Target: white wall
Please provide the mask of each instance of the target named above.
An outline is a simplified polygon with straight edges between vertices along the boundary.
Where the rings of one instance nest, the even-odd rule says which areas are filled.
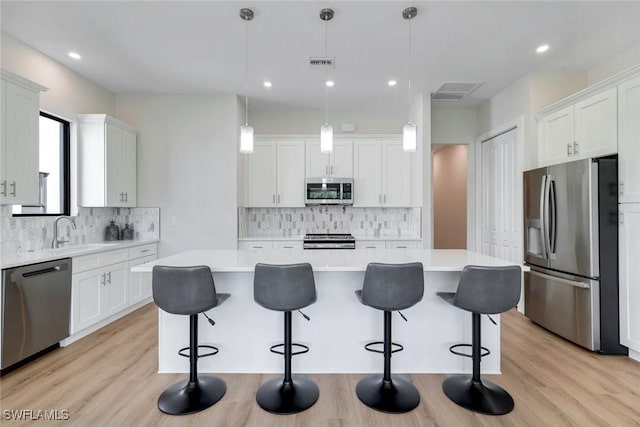
[[[588,84],[592,85],[601,81],[635,65],[640,64],[640,43],[611,57],[588,70]]]
[[[476,127],[476,108],[468,107],[458,107],[435,102],[437,103],[432,103],[431,114],[431,119],[432,129],[431,134],[432,144],[470,144],[474,142],[478,134]]]
[[[71,121],[76,121],[76,114],[83,113],[103,113],[114,115],[116,95],[69,69],[60,63],[18,40],[3,31],[0,35],[1,54],[0,59],[2,68],[49,88],[49,91],[41,95],[41,109]]]
[[[137,159],[138,205],[160,207],[161,241],[159,247],[159,256],[167,256],[184,250],[201,249],[236,249],[237,227],[237,180],[238,102],[236,96],[146,95],[125,94],[116,96],[116,115],[138,128],[138,155]]]
[[[260,103],[252,108],[250,102],[249,121],[256,134],[311,134],[318,133],[325,120],[325,112],[323,108],[316,109],[272,103]],[[399,134],[407,120],[408,111],[399,111],[387,110],[378,112],[355,110],[334,110],[329,107],[328,122],[333,126],[335,134],[342,133],[341,124],[346,123],[355,124],[356,128],[355,133],[382,134]],[[241,117],[244,118],[244,110]]]

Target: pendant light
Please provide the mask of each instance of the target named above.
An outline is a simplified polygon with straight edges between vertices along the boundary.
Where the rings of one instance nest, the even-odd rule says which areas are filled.
[[[254,141],[254,134],[253,127],[248,125],[248,49],[248,21],[252,20],[254,16],[254,12],[248,8],[242,8],[240,11],[240,16],[245,22],[245,125],[241,126],[240,133],[240,153],[253,153]]]
[[[321,136],[320,141],[320,150],[324,153],[332,152],[333,148],[333,130],[332,126],[328,124],[328,90],[327,77],[328,75],[327,68],[325,68],[325,120],[325,124],[321,126],[320,133]],[[325,23],[325,59],[327,56],[327,34],[328,30],[327,27],[328,21],[332,19],[334,15],[334,11],[328,7],[320,11],[320,17]]]
[[[407,152],[415,152],[417,145],[417,132],[416,125],[412,123],[410,118],[408,122],[403,128],[403,150]],[[403,18],[409,22],[409,50],[408,91],[408,109],[410,112],[411,106],[411,62],[411,21],[417,14],[417,9],[414,7],[405,8],[402,13]]]

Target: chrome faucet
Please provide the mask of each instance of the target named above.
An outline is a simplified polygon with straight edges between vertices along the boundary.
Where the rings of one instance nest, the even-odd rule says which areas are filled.
[[[51,248],[58,248],[60,243],[64,243],[70,240],[58,240],[58,222],[63,219],[67,219],[71,223],[72,229],[76,230],[76,225],[74,219],[68,216],[59,216],[55,218],[53,225],[53,236],[52,241]]]

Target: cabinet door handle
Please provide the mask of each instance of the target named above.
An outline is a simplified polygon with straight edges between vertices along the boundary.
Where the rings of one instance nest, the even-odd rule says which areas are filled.
[[[124,195],[124,201],[127,202],[128,202],[128,192],[125,192]]]
[[[620,219],[619,224],[622,225],[624,224],[624,212],[620,212]]]
[[[111,284],[111,272],[108,272],[107,274],[107,278],[109,279],[107,279],[109,284]]]
[[[334,173],[334,167],[332,164],[330,167],[330,173],[332,177]]]
[[[6,180],[3,180],[1,184],[0,182],[0,186],[2,189],[0,191],[0,195],[4,196],[8,195],[6,193]]]
[[[101,277],[100,282],[100,283],[103,287],[106,283],[106,274],[103,273],[100,277]]]
[[[12,192],[9,194],[14,197],[16,196],[16,181],[13,181],[10,185],[12,188]]]
[[[401,249],[407,249],[408,247],[404,245],[397,245],[396,248]]]
[[[624,193],[624,183],[622,182],[620,182],[620,195],[623,195]]]
[[[119,193],[119,201],[123,202],[123,193],[121,193],[123,192]]]
[[[387,201],[387,197],[386,193],[383,197],[383,202],[385,205]]]
[[[272,203],[274,204],[276,203],[275,198],[275,194],[272,194]]]
[[[383,195],[379,194],[379,202],[381,205],[382,201],[382,196]]]
[[[578,154],[579,152],[579,144],[576,142],[574,142],[574,154]]]
[[[280,204],[280,200],[281,200],[280,194],[277,195],[277,200],[278,204]]]
[[[263,249],[263,246],[258,246],[254,245],[253,247],[252,245],[252,248],[257,249]]]
[[[572,154],[572,144],[568,143],[567,146],[567,156],[571,156]]]
[[[144,249],[146,250],[142,250],[141,253],[146,253],[150,251],[150,249]]]

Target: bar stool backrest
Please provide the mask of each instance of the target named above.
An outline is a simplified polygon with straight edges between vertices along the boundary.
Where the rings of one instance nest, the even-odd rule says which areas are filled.
[[[210,268],[206,266],[175,267],[171,266],[154,266],[152,272],[152,289],[154,302],[163,310],[171,314],[186,315],[197,314],[208,310],[219,304],[212,275]]]
[[[254,300],[260,305],[268,309],[279,311],[293,311],[307,306],[315,302],[317,298],[316,290],[312,267],[309,263],[278,265],[257,263],[255,267],[254,280]]]
[[[471,312],[483,314],[496,314],[505,312],[516,306],[520,299],[521,289],[521,270],[519,266],[492,267],[467,265],[463,269],[453,303],[455,306]]]
[[[405,309],[414,305],[422,300],[424,292],[424,275],[422,262],[397,264],[369,263],[366,269],[361,298],[363,304],[385,311],[395,311]]]

